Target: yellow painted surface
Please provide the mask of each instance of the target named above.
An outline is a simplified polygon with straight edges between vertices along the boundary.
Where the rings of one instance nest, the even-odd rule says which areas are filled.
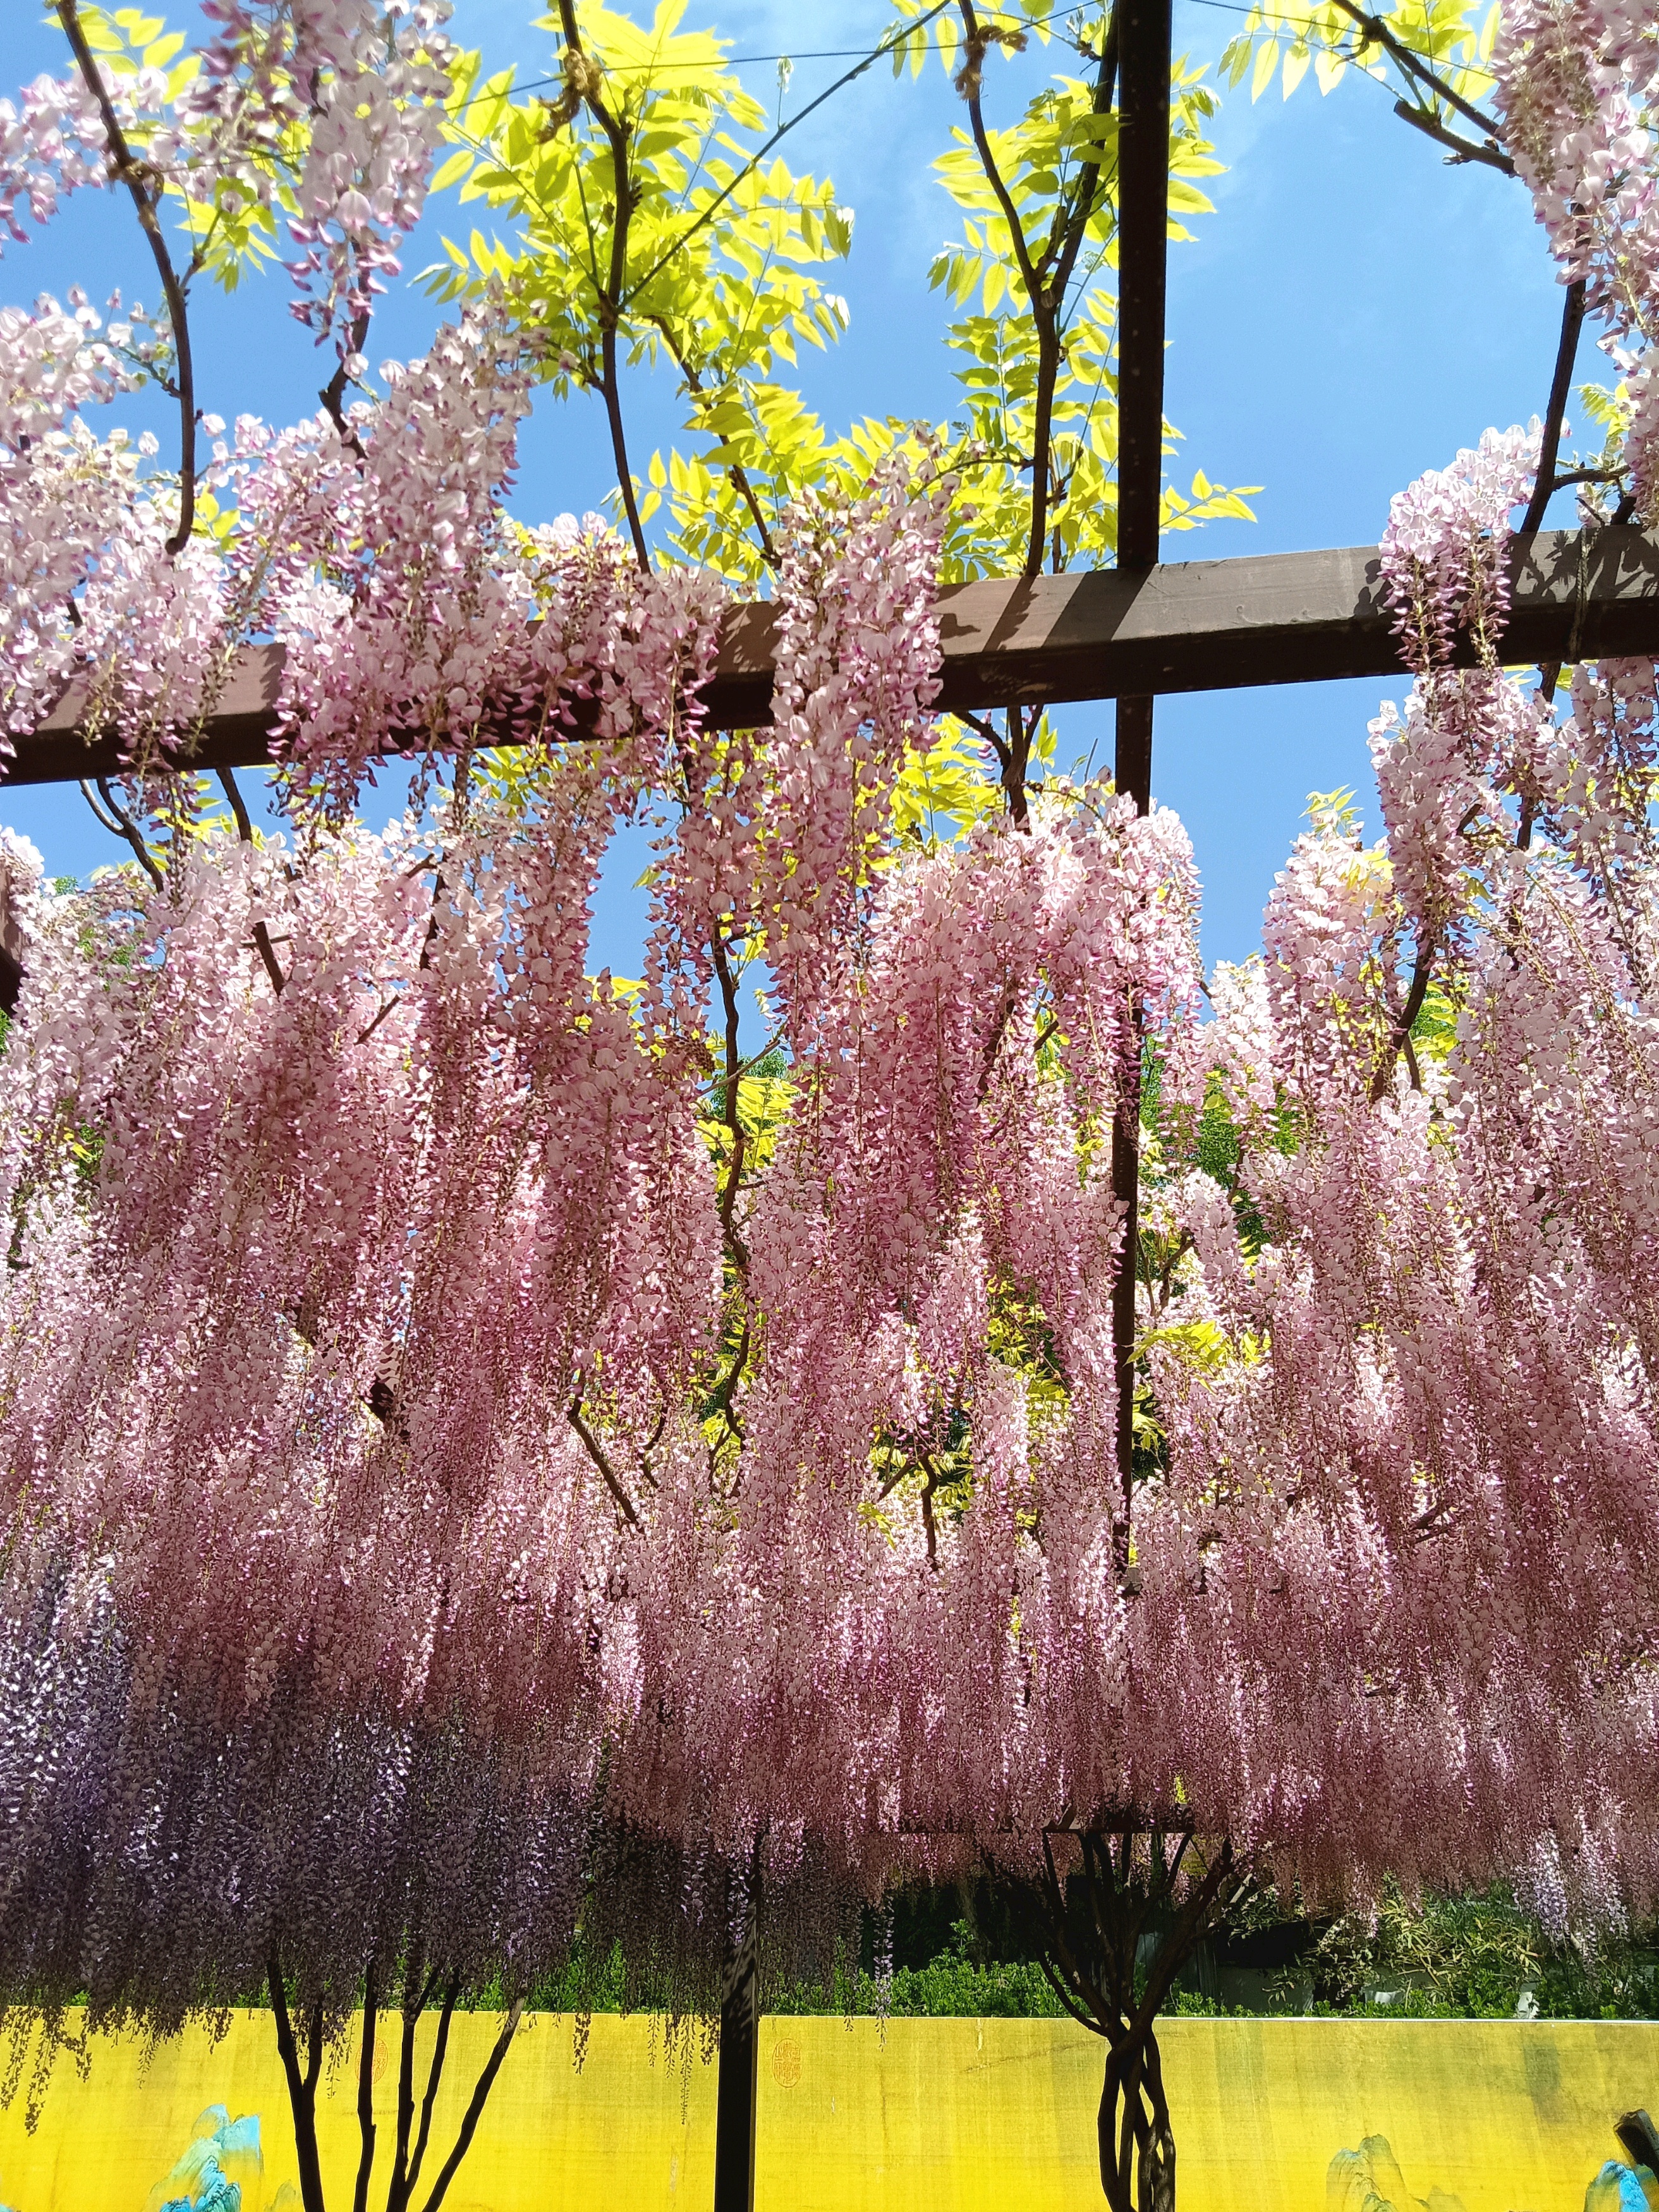
[[[1164,2065],[1177,2131],[1182,2212],[1325,2212],[1327,2170],[1336,2150],[1386,2136],[1414,2198],[1447,2191],[1471,2212],[1580,2212],[1589,2177],[1617,2149],[1610,2121],[1632,2105],[1659,2106],[1659,2028],[1633,2024],[1173,2020],[1164,2030]],[[757,2212],[1077,2212],[1099,2205],[1093,2134],[1102,2046],[1068,2022],[857,2021],[775,2018],[762,2026]],[[570,2018],[540,2014],[527,2023],[508,2058],[445,2212],[669,2212],[709,2204],[714,2075],[694,2052],[688,2069],[665,2054],[651,2021],[595,2018],[585,2067],[574,2070]],[[247,2212],[289,2212],[295,2172],[285,2094],[269,2014],[238,2014],[218,2044],[196,2027],[145,2057],[138,2042],[91,2039],[86,2078],[70,2053],[58,2057],[34,2135],[24,2129],[25,2087],[0,2118],[0,2202],[19,2212],[152,2212],[205,2106],[261,2116],[264,2170],[235,2169]],[[357,2154],[355,2051],[348,2046],[319,2096],[319,2126],[331,2206],[347,2212]],[[498,2022],[458,2019],[434,2133],[442,2155]],[[377,2114],[388,2130],[394,2081],[384,2044],[377,2072]]]
[[[652,2021],[595,2016],[583,2069],[574,2069],[572,2020],[546,2014],[527,2019],[498,2076],[472,2146],[445,2201],[444,2212],[595,2212],[604,2208],[708,2207],[713,2187],[714,2070],[694,2056],[689,2070],[666,2060]],[[244,2186],[243,2212],[276,2212],[284,2185],[298,2191],[287,2092],[269,2013],[234,2013],[228,2034],[216,2044],[196,2025],[156,2046],[147,2064],[138,2039],[90,2039],[90,2063],[83,2080],[70,2053],[58,2057],[35,2133],[25,2130],[25,2085],[0,2119],[0,2203],[14,2212],[155,2212],[151,2193],[178,2161],[206,2106],[224,2106],[233,2118],[256,2112],[262,2121],[263,2177],[232,2174]],[[355,2033],[332,2066],[326,2062],[318,2099],[318,2128],[329,2207],[349,2212],[359,2151]],[[475,2081],[501,2024],[498,2016],[456,2016],[424,2173],[429,2182],[449,2150]],[[374,2072],[380,2158],[370,2206],[382,2205],[395,2118],[397,2055],[381,2025]],[[417,2039],[416,2097],[422,2094],[436,2016],[428,2014]],[[279,2211],[298,2212],[297,2193]]]
[[[1620,2149],[1609,2124],[1631,2106],[1659,2104],[1659,2029],[1642,2024],[1170,2020],[1160,2034],[1178,2148],[1178,2198],[1184,2212],[1324,2212],[1326,2174],[1334,2153],[1376,2133],[1388,2137],[1413,2197],[1437,2189],[1461,2198],[1467,2212],[1579,2212],[1591,2174]],[[763,2032],[758,2204],[774,2212],[1061,2212],[1100,2205],[1093,2132],[1103,2046],[1067,2022],[890,2021],[884,2045],[878,2023],[775,2020]]]

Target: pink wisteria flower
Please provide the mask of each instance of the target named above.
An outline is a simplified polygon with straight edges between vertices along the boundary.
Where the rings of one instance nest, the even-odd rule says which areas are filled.
[[[218,526],[173,549],[178,487],[79,414],[134,372],[82,307],[0,318],[1,672],[8,727],[28,730],[70,682],[127,763],[133,864],[58,893],[12,843],[0,866],[27,957],[0,1063],[0,1803],[9,1824],[0,1981],[168,2021],[282,1978],[248,1939],[299,1932],[307,2002],[342,2017],[374,1962],[439,1953],[471,1990],[561,1960],[578,1925],[708,2001],[760,1897],[807,1950],[906,1880],[1037,1869],[1056,1830],[1136,1815],[1194,1824],[1315,1903],[1405,1883],[1517,1880],[1555,1917],[1650,1909],[1659,1892],[1651,1591],[1659,1566],[1659,1054],[1653,1014],[1652,665],[1580,671],[1569,724],[1501,670],[1510,524],[1537,461],[1531,432],[1492,433],[1396,500],[1379,558],[1415,687],[1372,731],[1383,835],[1326,800],[1273,887],[1260,961],[1205,979],[1194,855],[1180,822],[1100,781],[1034,785],[1026,806],[930,839],[907,799],[937,743],[939,551],[951,486],[919,437],[843,495],[804,491],[778,526],[774,718],[743,730],[710,718],[726,595],[708,575],[646,563],[594,517],[528,529],[507,511],[538,354],[499,295],[475,305],[368,396],[287,429],[204,424]],[[447,53],[437,11],[224,3],[174,132],[143,142],[183,191],[276,191],[242,118],[306,125],[297,220],[313,312],[343,341],[420,195]],[[1531,181],[1609,313],[1647,283],[1636,100],[1650,42],[1636,14],[1512,12],[1503,66]],[[281,647],[277,744],[294,835],[229,825],[188,771],[238,653]],[[616,977],[595,957],[593,902],[622,823],[655,838],[642,974]],[[13,203],[86,181],[70,102],[41,93],[12,162]],[[417,761],[408,813],[376,833],[358,818],[363,783],[393,754]],[[1136,1233],[1113,1162],[1139,1143]],[[763,982],[764,1042],[741,1018]]]

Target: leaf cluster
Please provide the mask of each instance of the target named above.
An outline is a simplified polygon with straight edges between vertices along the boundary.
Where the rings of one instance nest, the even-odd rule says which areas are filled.
[[[1009,126],[985,125],[983,148],[962,127],[934,168],[961,216],[960,235],[934,258],[928,281],[960,313],[945,334],[964,410],[951,427],[962,478],[961,523],[946,546],[946,573],[951,581],[1017,570],[1026,562],[1031,472],[1042,447],[1048,471],[1046,565],[1056,570],[1116,556],[1118,114],[1099,106],[1097,77],[1059,74]],[[1182,62],[1171,83],[1170,241],[1192,239],[1182,217],[1213,211],[1197,180],[1221,172],[1206,130],[1217,102],[1201,72]],[[1183,530],[1224,515],[1253,520],[1245,495],[1261,487],[1217,487],[1199,470],[1187,494],[1165,489],[1162,525]],[[1034,290],[1052,315],[1058,358],[1045,381],[1042,319],[1031,313]],[[1166,425],[1165,453],[1174,453],[1180,433]]]
[[[849,253],[854,221],[829,180],[795,173],[773,149],[784,132],[744,88],[719,39],[682,29],[683,0],[663,0],[647,29],[597,3],[544,19],[555,35],[557,98],[518,86],[510,70],[484,78],[475,57],[459,68],[445,128],[453,150],[434,180],[495,216],[425,274],[436,297],[455,300],[500,285],[545,342],[544,374],[560,393],[582,388],[605,398],[616,441],[621,398],[610,365],[669,368],[680,392],[689,444],[653,453],[630,489],[641,525],[657,518],[672,555],[754,587],[775,557],[772,536],[787,501],[809,487],[855,491],[895,447],[910,453],[919,479],[947,467],[957,479],[941,572],[947,581],[1018,568],[1027,553],[1034,448],[1048,453],[1049,566],[1110,559],[1115,547],[1116,117],[1100,91],[1105,15],[1066,16],[1068,39],[1094,74],[1060,73],[990,137],[994,185],[969,132],[958,130],[936,173],[963,217],[959,236],[934,258],[928,282],[959,312],[945,334],[963,410],[945,424],[868,416],[834,434],[787,378],[805,346],[825,347],[847,327],[846,302],[825,284],[825,265]],[[1171,238],[1189,237],[1183,218],[1209,210],[1198,181],[1219,169],[1204,131],[1215,100],[1200,72],[1182,65],[1173,88]],[[899,0],[899,22],[872,54],[915,72],[937,51],[965,88],[964,36],[957,9]],[[1185,529],[1222,516],[1249,517],[1248,492],[1216,484],[1201,471],[1164,495],[1164,526]],[[1036,3],[978,15],[985,52],[1054,36],[1055,11]],[[1030,270],[1060,339],[1058,373],[1044,380]]]
[[[1406,97],[1424,100],[1428,110],[1450,125],[1457,115],[1402,65],[1376,34],[1378,28],[1437,71],[1449,88],[1472,103],[1484,100],[1491,90],[1490,58],[1498,21],[1498,8],[1452,0],[1407,0],[1407,4],[1378,11],[1342,5],[1342,0],[1290,1],[1259,0],[1222,56],[1220,74],[1235,87],[1249,76],[1253,100],[1259,99],[1279,76],[1287,100],[1311,68],[1321,93],[1329,93],[1350,70],[1402,83]]]
[[[1650,2017],[1659,2006],[1659,1957],[1640,1936],[1606,1940],[1595,1953],[1552,1940],[1504,1888],[1497,1887],[1468,1896],[1428,1896],[1413,1903],[1390,1887],[1372,1915],[1348,1914],[1325,1926],[1304,1961],[1316,2009],[1344,2012],[1360,2010],[1406,2016],[1513,2017],[1518,2006],[1544,2017]]]
[[[778,422],[793,412],[775,373],[797,362],[800,346],[823,347],[846,327],[846,305],[815,273],[850,251],[853,220],[832,186],[764,155],[767,115],[726,63],[726,44],[708,33],[680,30],[684,0],[663,0],[647,29],[603,5],[583,5],[574,42],[561,18],[541,19],[556,37],[559,97],[518,88],[512,69],[483,78],[476,55],[461,64],[444,127],[453,150],[434,180],[493,215],[498,227],[446,245],[447,261],[425,273],[435,297],[456,301],[499,284],[544,342],[544,372],[556,392],[607,390],[611,349],[627,366],[668,364],[676,374],[703,477],[737,495],[730,526],[710,517],[686,556],[744,579],[757,572],[757,512],[729,476],[751,442],[757,408]],[[655,471],[641,511],[648,519],[669,486],[666,467]]]

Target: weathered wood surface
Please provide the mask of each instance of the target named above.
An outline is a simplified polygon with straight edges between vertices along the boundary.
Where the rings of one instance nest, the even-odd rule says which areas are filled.
[[[1254,687],[1353,677],[1392,677],[1402,670],[1380,590],[1376,550],[1364,547],[1042,577],[1032,581],[995,580],[945,587],[940,597],[943,708],[961,709]],[[1504,653],[1512,663],[1659,653],[1659,534],[1607,527],[1582,544],[1578,532],[1543,532],[1514,544],[1514,597]],[[765,602],[733,606],[707,702],[716,726],[750,726],[769,720],[775,614]],[[197,757],[200,766],[254,766],[265,761],[280,671],[280,647],[264,646],[242,654]],[[113,773],[118,764],[107,742],[88,747],[77,732],[82,705],[72,691],[35,735],[20,739],[4,781],[22,785]]]

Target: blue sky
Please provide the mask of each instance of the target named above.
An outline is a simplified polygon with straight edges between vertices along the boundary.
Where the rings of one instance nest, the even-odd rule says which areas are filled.
[[[1207,187],[1217,209],[1171,256],[1166,410],[1185,436],[1176,480],[1200,465],[1217,482],[1261,483],[1255,526],[1231,522],[1164,540],[1168,559],[1375,542],[1394,491],[1480,434],[1542,410],[1552,368],[1562,296],[1525,190],[1484,166],[1454,167],[1392,114],[1393,93],[1352,72],[1324,99],[1310,76],[1291,100],[1227,93],[1213,129],[1224,173]],[[835,426],[863,413],[944,416],[954,404],[940,334],[945,311],[925,276],[953,213],[929,168],[963,111],[936,63],[919,83],[875,70],[841,93],[785,143],[793,167],[830,176],[857,216],[852,258],[830,280],[849,301],[852,326],[838,349],[803,361],[799,380],[809,401]],[[1311,792],[1349,784],[1370,800],[1364,733],[1385,688],[1370,681],[1171,698],[1158,708],[1154,791],[1187,820],[1204,880],[1206,959],[1243,957],[1258,941],[1261,911]],[[288,280],[277,274],[228,300],[200,294],[192,318],[202,405],[228,417],[249,410],[281,422],[310,412],[328,366],[288,313]],[[756,94],[774,104],[779,52],[794,58],[787,109],[803,105],[848,64],[813,50],[868,47],[892,19],[882,0],[690,0],[685,21],[728,37]],[[0,299],[18,304],[79,282],[98,300],[115,284],[154,305],[154,276],[127,206],[100,192],[74,199],[45,232],[0,261]],[[599,505],[612,478],[598,408],[544,398],[526,434],[514,510],[530,521]],[[121,856],[72,788],[0,793],[0,817],[33,837],[53,872],[80,873]],[[544,71],[551,42],[531,8],[504,0],[457,0],[454,34],[528,77]],[[597,915],[595,960],[632,973],[644,899],[631,886],[641,857],[629,852],[611,872]],[[1176,0],[1176,49],[1212,67],[1245,12],[1220,0]],[[436,311],[406,282],[385,304],[369,352],[374,361],[422,351]],[[629,396],[630,444],[640,461],[678,428],[672,386],[641,376]],[[17,80],[67,66],[56,27],[9,24],[6,64]],[[1042,50],[988,73],[990,119],[1011,119],[1047,62]],[[410,273],[434,257],[444,229],[464,234],[472,217],[441,197],[404,257]],[[1111,708],[1068,709],[1067,744],[1110,756]],[[168,433],[165,404],[145,396],[123,404],[124,418]],[[1597,356],[1585,340],[1579,374],[1595,375]]]

